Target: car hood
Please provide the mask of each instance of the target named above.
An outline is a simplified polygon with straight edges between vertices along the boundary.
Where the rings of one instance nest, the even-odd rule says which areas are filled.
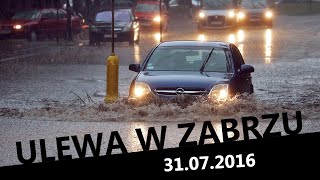
[[[145,71],[140,73],[136,80],[138,82],[142,82],[147,83],[150,87],[152,89],[166,88],[170,89],[183,88],[197,88],[204,89],[208,91],[217,83],[228,83],[232,75],[232,74],[228,73],[206,72],[200,73],[202,72],[178,71]]]
[[[112,25],[112,23],[110,22],[96,22],[92,25],[96,26],[105,27],[111,27]],[[114,26],[117,27],[123,27],[127,26],[130,22],[115,22]]]
[[[137,12],[136,11],[135,16],[139,18],[137,19],[142,19],[140,18],[145,19],[152,19],[156,16],[160,14],[159,13],[155,13],[153,12],[149,13],[143,12]]]
[[[231,9],[225,9],[223,10],[202,10],[201,12],[205,13],[206,16],[210,16],[219,15],[227,16],[229,11],[233,10]]]
[[[241,9],[247,13],[257,14],[262,13],[268,10],[266,9]]]

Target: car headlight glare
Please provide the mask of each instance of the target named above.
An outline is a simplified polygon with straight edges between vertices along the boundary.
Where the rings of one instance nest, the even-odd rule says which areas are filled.
[[[237,15],[238,19],[244,19],[245,17],[245,13],[241,12],[240,11]]]
[[[19,25],[14,25],[13,27],[14,29],[18,30],[22,29],[22,25],[18,24]]]
[[[229,11],[228,15],[230,19],[231,18],[234,18],[235,14],[234,11]]]
[[[140,98],[144,97],[150,93],[151,91],[149,85],[145,83],[140,82],[136,82],[132,91],[132,97],[136,98]]]
[[[273,17],[273,13],[271,11],[267,11],[265,14],[266,18],[272,18]]]
[[[228,84],[217,84],[219,85],[215,85],[211,90],[210,95],[209,93],[209,98],[214,101],[226,101],[229,97],[228,88]]]
[[[161,21],[161,17],[159,16],[155,16],[157,17],[154,17],[153,21],[160,23],[159,22]]]
[[[205,16],[206,15],[202,12],[200,12],[199,15],[200,18],[204,18]]]

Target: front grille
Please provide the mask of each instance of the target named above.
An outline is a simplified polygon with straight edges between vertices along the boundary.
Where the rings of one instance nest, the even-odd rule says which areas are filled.
[[[261,19],[262,18],[262,14],[260,13],[250,13],[249,15],[248,13],[248,18],[251,19]]]
[[[225,16],[217,15],[213,15],[215,16],[209,16],[208,18],[208,22],[207,22],[209,26],[224,26],[225,24]]]
[[[204,95],[206,92],[206,90],[201,88],[181,88],[177,87],[175,88],[159,88],[155,89],[155,92],[159,95],[165,95],[169,96],[180,95],[184,94],[185,95],[197,95],[195,96]]]

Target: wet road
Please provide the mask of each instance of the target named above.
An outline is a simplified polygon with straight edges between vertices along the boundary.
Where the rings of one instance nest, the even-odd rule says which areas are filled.
[[[174,105],[159,107],[153,105],[135,108],[130,107],[122,101],[109,106],[101,105],[105,89],[105,59],[110,53],[110,43],[94,47],[88,46],[88,42],[85,37],[78,37],[74,43],[60,42],[59,46],[53,41],[43,41],[32,43],[23,40],[1,41],[0,64],[0,131],[0,166],[17,163],[15,151],[15,142],[44,138],[52,141],[56,137],[61,136],[92,134],[116,130],[121,131],[127,143],[131,144],[131,151],[139,150],[137,139],[132,132],[135,128],[154,126],[168,125],[168,141],[165,147],[177,147],[176,127],[178,123],[210,120],[216,123],[223,118],[251,115],[259,116],[266,113],[291,112],[301,110],[305,121],[303,131],[308,132],[319,131],[320,78],[319,69],[320,54],[318,50],[320,34],[319,16],[281,16],[276,18],[274,28],[268,29],[263,27],[245,28],[235,31],[207,31],[203,33],[197,32],[195,23],[178,14],[179,18],[171,20],[168,32],[163,35],[163,40],[196,40],[201,39],[233,42],[238,46],[244,57],[247,64],[253,65],[256,71],[253,75],[253,82],[255,89],[254,97],[246,101],[236,101],[221,107],[215,107],[214,113],[210,105],[196,104],[183,110]],[[120,79],[119,83],[120,97],[125,98],[128,93],[128,87],[135,74],[127,69],[129,63],[141,63],[151,49],[158,43],[157,34],[143,31],[139,45],[130,46],[126,43],[116,43],[116,52],[120,58]],[[262,131],[268,122],[262,122],[258,129]],[[54,147],[49,147],[49,153],[56,154]],[[277,124],[278,129],[282,131],[281,124]],[[196,134],[202,129],[196,127]],[[69,153],[76,153],[73,149]]]

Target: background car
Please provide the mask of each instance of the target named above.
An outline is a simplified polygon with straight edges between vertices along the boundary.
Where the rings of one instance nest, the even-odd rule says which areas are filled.
[[[162,12],[160,16],[160,3],[157,1],[138,1],[136,6],[135,9],[135,15],[138,20],[139,20],[140,24],[141,27],[146,28],[150,28],[152,29],[159,30],[160,26],[160,22],[162,23],[162,27],[164,31],[166,31],[168,27],[168,23],[169,19],[168,12],[167,8],[163,2],[162,7]]]
[[[114,31],[114,35],[115,41],[123,42],[128,41],[130,46],[134,44],[134,43],[138,44],[140,40],[140,36],[139,23],[135,17],[131,9],[116,9],[114,13],[115,19]],[[90,45],[99,44],[102,42],[112,41],[112,10],[104,10],[96,13],[95,17],[92,21],[89,28],[89,41]]]
[[[46,9],[40,9],[24,11],[19,12],[15,13],[11,19],[0,22],[0,34],[10,37],[17,38],[26,38],[32,41],[38,40],[40,36],[41,37],[47,37],[66,36],[67,30],[67,12],[62,9],[58,9],[58,17],[57,14],[57,9],[51,8]],[[81,33],[81,24],[82,24],[81,20],[78,16],[72,15],[71,18],[71,25],[73,34]]]
[[[240,25],[247,25],[260,24],[268,26],[266,27],[271,27],[273,26],[273,22],[274,14],[272,10],[273,5],[268,3],[268,0],[241,0],[239,4],[238,21]]]
[[[201,6],[198,15],[197,24],[198,30],[218,28],[233,28],[237,27],[237,20],[236,16],[235,7],[236,5],[234,0],[218,0],[220,1],[212,0],[202,0],[201,2]]]
[[[175,98],[179,95],[187,95],[193,97],[207,97],[212,100],[224,101],[238,93],[253,93],[253,87],[251,79],[251,73],[255,70],[251,65],[246,65],[238,48],[233,44],[221,42],[181,41],[169,41],[160,44],[152,50],[145,60],[142,65],[138,64],[130,64],[129,69],[138,73],[136,77],[132,81],[129,92],[129,103],[135,103],[142,102],[153,97],[159,97],[162,99],[170,99]]]

